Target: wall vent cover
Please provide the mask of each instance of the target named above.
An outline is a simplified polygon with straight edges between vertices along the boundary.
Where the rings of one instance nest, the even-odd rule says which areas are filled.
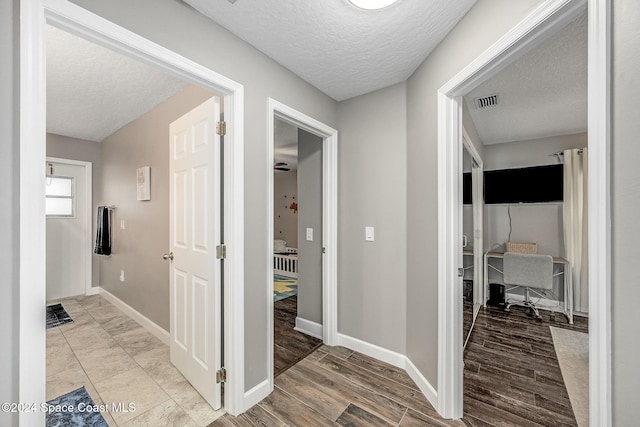
[[[477,109],[486,109],[494,107],[499,104],[500,98],[499,94],[497,93],[492,95],[476,98],[475,97],[474,102]]]

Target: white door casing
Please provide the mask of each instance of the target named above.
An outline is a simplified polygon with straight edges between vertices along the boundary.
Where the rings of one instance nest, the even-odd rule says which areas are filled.
[[[455,286],[455,264],[459,233],[457,229],[457,196],[454,191],[458,177],[458,167],[456,160],[460,154],[462,134],[462,97],[525,52],[568,23],[587,8],[588,12],[589,88],[589,152],[597,154],[589,157],[589,213],[590,293],[589,368],[590,418],[595,426],[612,426],[611,403],[611,288],[610,177],[610,148],[611,2],[607,0],[548,0],[537,7],[523,20],[441,87],[438,92],[438,308],[438,413],[447,418],[458,418],[462,416],[463,380],[462,350],[457,344],[459,296]]]
[[[170,124],[170,251],[173,255],[170,270],[170,348],[171,361],[214,409],[221,408],[221,385],[216,383],[216,372],[221,366],[221,261],[216,258],[216,247],[220,242],[220,138],[216,133],[216,123],[220,116],[220,103],[218,97],[213,97]]]

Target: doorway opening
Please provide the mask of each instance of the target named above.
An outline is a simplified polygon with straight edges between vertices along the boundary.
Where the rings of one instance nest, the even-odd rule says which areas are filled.
[[[462,247],[463,269],[462,273],[463,283],[463,351],[466,347],[481,307],[485,302],[485,292],[482,284],[483,276],[483,247],[484,225],[483,213],[484,209],[483,198],[484,181],[483,176],[483,162],[466,131],[463,130],[463,175],[462,182],[463,190],[460,194],[462,198],[461,214],[463,238]]]
[[[322,155],[323,143],[322,138],[291,125],[277,118],[275,122],[273,179],[274,185],[273,263],[274,273],[274,378],[301,360],[320,346],[322,342],[322,203]]]
[[[21,136],[20,147],[21,213],[20,247],[25,251],[21,255],[20,298],[22,308],[20,312],[20,370],[17,375],[22,398],[38,402],[45,402],[45,324],[44,319],[46,294],[45,275],[45,192],[42,184],[45,178],[45,111],[46,99],[45,40],[46,26],[51,25],[94,43],[105,46],[119,53],[160,69],[186,81],[220,94],[224,97],[227,134],[224,141],[224,202],[226,250],[224,284],[225,311],[224,350],[229,374],[226,379],[225,406],[229,413],[236,414],[244,410],[243,303],[243,193],[243,87],[220,75],[68,2],[46,3],[21,2],[21,60],[33,66],[21,67]],[[20,423],[26,423],[32,417],[42,423],[43,413],[20,414]],[[135,185],[135,169],[133,179]]]
[[[47,223],[47,264],[46,297],[48,301],[74,296],[92,294],[92,242],[90,237],[92,221],[92,193],[93,175],[92,162],[46,157],[46,173],[45,204]]]
[[[304,280],[308,276],[316,285],[304,290],[298,288],[299,295],[310,303],[309,320],[302,317],[308,311],[297,302],[295,327],[307,334],[319,338],[326,344],[334,345],[337,333],[337,131],[310,117],[273,99],[269,99],[268,153],[269,177],[268,213],[269,245],[267,249],[269,263],[267,283],[269,288],[268,297],[269,346],[268,389],[267,394],[273,390],[274,368],[274,276],[275,272],[289,274],[287,265],[296,265],[297,272],[307,276],[297,278]],[[295,157],[298,168],[302,165],[304,170],[297,169],[296,188],[301,180],[311,186],[296,193],[296,201],[290,200],[292,193],[278,195],[274,190],[274,164],[293,163],[294,157],[277,159],[276,154],[276,129],[287,129],[295,135],[297,150]],[[282,204],[281,216],[291,214],[291,207],[298,210],[310,208],[308,216],[303,210],[303,218],[297,217],[296,234],[297,256],[287,255],[287,245],[283,244],[279,231],[284,231],[284,223],[279,221],[280,230],[275,234],[275,213]],[[279,169],[292,169],[280,164]],[[282,170],[278,172],[286,173],[291,171]]]
[[[459,247],[462,241],[458,226],[460,213],[456,206],[461,154],[463,97],[508,65],[584,12],[586,1],[553,1],[540,6],[511,31],[441,88],[438,95],[439,127],[439,222],[441,231],[439,235],[439,354],[438,385],[439,412],[446,417],[457,418],[462,416],[463,369],[462,356],[462,341],[458,326],[462,286],[456,286]],[[609,195],[607,187],[609,166],[608,89],[609,62],[607,58],[609,10],[604,1],[590,0],[589,4],[588,47],[588,82],[589,184],[588,188],[589,208],[589,309],[590,313],[589,362],[590,417],[591,423],[610,425],[610,350],[609,329],[610,273],[608,265],[610,236],[607,227],[609,215]]]

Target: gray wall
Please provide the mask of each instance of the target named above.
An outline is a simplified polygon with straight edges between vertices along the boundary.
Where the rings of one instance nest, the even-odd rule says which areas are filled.
[[[637,218],[640,211],[640,169],[637,162],[640,157],[640,146],[637,142],[640,134],[640,126],[638,102],[640,98],[640,33],[637,26],[640,21],[640,3],[636,0],[613,0],[613,78],[612,163],[611,167],[612,175],[612,316],[613,424],[617,426],[637,425],[640,418],[640,406],[638,402],[638,387],[640,383],[640,369],[638,365],[640,358],[640,343],[638,339],[638,326],[640,322],[640,293],[637,288],[640,283],[640,270],[638,266],[638,243],[640,239],[640,223]]]
[[[567,149],[587,147],[588,142],[587,133],[581,133],[514,142],[488,145],[484,147],[483,161],[485,170],[489,170],[558,164],[557,159],[549,154]]]
[[[18,373],[19,365],[18,350],[19,282],[19,129],[19,88],[18,1],[0,1],[0,129],[2,140],[0,146],[0,195],[4,201],[5,208],[0,209],[0,268],[6,281],[1,287],[0,295],[6,306],[0,312],[0,339],[4,344],[0,353],[0,402],[18,402]],[[17,425],[17,414],[0,411],[0,426]]]
[[[297,316],[303,319],[322,324],[322,258],[323,234],[322,221],[323,217],[322,204],[322,172],[323,164],[322,160],[323,146],[322,138],[311,134],[303,130],[298,130],[298,173],[297,171],[299,205],[298,216],[298,258],[299,262],[298,287],[298,309]],[[313,241],[306,241],[306,228],[313,228]]]
[[[292,202],[298,203],[297,186],[298,188],[297,177],[297,170],[292,170],[294,171],[274,173],[274,239],[286,240],[288,247],[297,247],[298,241],[298,214],[290,208]]]
[[[437,387],[437,336],[438,320],[437,303],[438,299],[437,288],[437,230],[437,92],[440,87],[526,16],[542,0],[524,0],[515,2],[508,0],[482,0],[477,3],[407,81],[407,226],[410,231],[407,235],[407,355],[431,384]]]
[[[338,260],[338,328],[340,333],[398,352],[405,354],[406,306],[406,184],[406,104],[407,90],[405,82],[339,103],[339,199]],[[375,226],[375,242],[365,241],[365,226]]]
[[[92,207],[93,211],[92,218],[96,218],[97,213],[95,201],[100,188],[101,168],[100,143],[91,141],[73,138],[65,136],[47,133],[46,138],[46,152],[47,156],[73,160],[87,161],[92,163],[92,190],[93,194]],[[100,257],[92,253],[92,287],[99,287]],[[95,236],[96,226],[95,220],[92,224],[92,232],[91,236]]]
[[[214,95],[208,91],[191,85],[117,131],[101,142],[102,173],[100,189],[94,199],[94,205],[112,205],[116,208],[113,212],[112,256],[97,256],[100,261],[100,286],[110,292],[169,332],[169,263],[161,258],[169,249],[169,124]],[[136,169],[143,166],[151,166],[151,201],[137,201],[136,184]],[[125,281],[121,283],[119,279],[121,269],[125,271]],[[125,221],[125,230],[120,229],[121,219]]]
[[[150,40],[166,47],[244,85],[245,119],[245,177],[245,349],[245,389],[248,390],[267,378],[267,340],[268,308],[264,301],[268,300],[267,266],[270,261],[268,253],[267,230],[274,225],[267,223],[268,195],[267,178],[273,169],[267,163],[267,99],[271,97],[332,127],[337,127],[336,102],[228,31],[181,2],[173,0],[114,0],[107,2],[100,0],[72,0],[77,4]]]

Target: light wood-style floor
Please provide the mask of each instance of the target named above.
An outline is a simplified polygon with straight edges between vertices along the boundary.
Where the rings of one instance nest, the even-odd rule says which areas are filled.
[[[341,425],[346,426],[423,426],[464,425],[460,421],[456,422],[440,420],[436,412],[404,371],[382,362],[341,347],[323,346],[275,379],[275,389],[273,393],[243,415],[236,417],[225,415],[214,422],[211,427],[232,426],[300,426],[304,427]]]
[[[540,324],[522,307],[512,306],[510,313],[498,308],[488,307],[480,311],[464,355],[465,366],[464,377],[464,421],[469,425],[477,426],[496,425],[531,426],[577,426],[575,418],[560,369],[549,326],[569,329],[581,332],[588,332],[588,320],[584,317],[574,316],[574,325],[569,325],[565,317],[559,313],[552,319],[548,311],[540,310],[543,320]]]
[[[559,313],[552,321],[548,312],[541,311],[545,321],[539,323],[522,309],[514,306],[510,314],[491,307],[481,310],[465,353],[465,375],[464,418],[459,421],[443,420],[436,412],[404,371],[345,348],[323,346],[275,379],[275,391],[249,411],[238,417],[226,415],[213,422],[212,427],[233,426],[247,427],[266,426],[325,426],[329,425],[362,426],[576,426],[575,419],[559,367],[549,329],[549,325],[587,332],[587,318],[576,317],[576,325],[570,326]]]
[[[297,313],[297,296],[292,296],[274,303],[274,376],[276,377],[303,359],[322,344],[321,340],[294,330]]]

